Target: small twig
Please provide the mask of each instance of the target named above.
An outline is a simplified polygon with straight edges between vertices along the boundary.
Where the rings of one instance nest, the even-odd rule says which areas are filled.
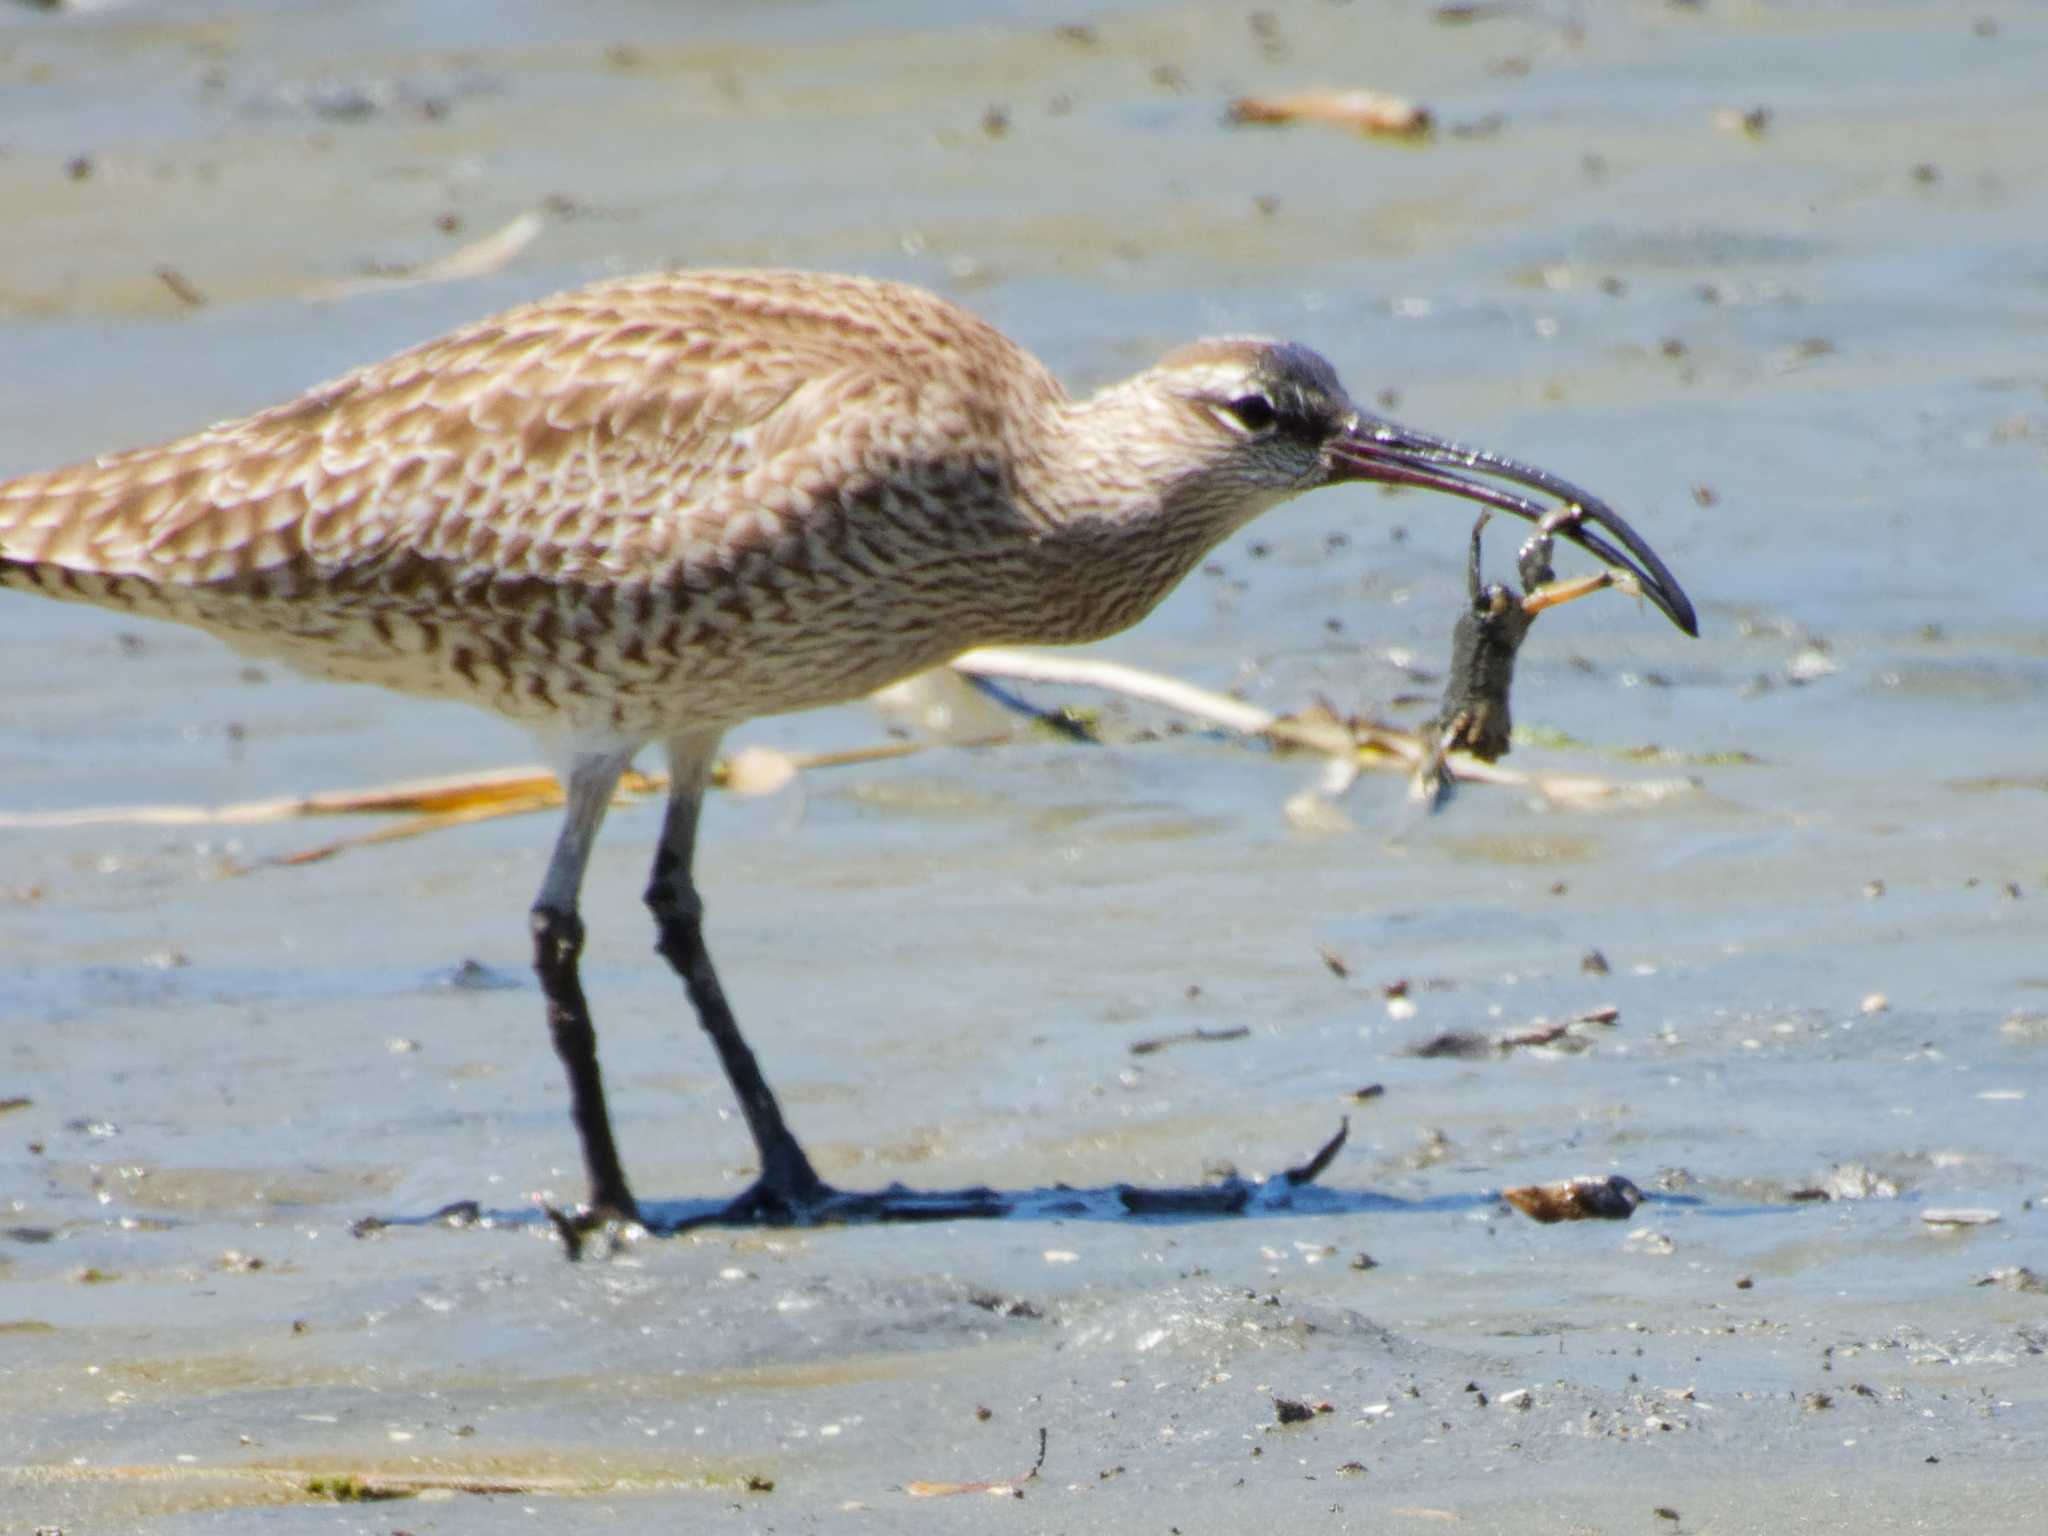
[[[972,677],[998,677],[1024,682],[1087,687],[1151,703],[1216,724],[1240,734],[1262,735],[1279,717],[1272,712],[1169,676],[1090,656],[1066,655],[1005,647],[975,649],[955,659],[953,668]]]
[[[531,795],[453,811],[418,814],[410,820],[389,825],[363,833],[268,858],[249,865],[230,862],[225,868],[229,874],[244,874],[262,866],[291,867],[325,861],[349,850],[401,841],[456,827],[552,808],[562,802],[558,792],[552,796]]]
[[[1151,1189],[1123,1184],[1116,1189],[1118,1200],[1129,1214],[1148,1216],[1233,1215],[1244,1213],[1258,1187],[1233,1172],[1226,1180],[1208,1187]],[[1348,1116],[1341,1121],[1339,1130],[1302,1165],[1284,1170],[1277,1178],[1292,1189],[1312,1183],[1326,1169],[1348,1140],[1349,1124]]]
[[[1313,1182],[1329,1165],[1348,1140],[1349,1120],[1348,1115],[1341,1120],[1339,1131],[1332,1137],[1304,1164],[1286,1171],[1284,1176],[1290,1185],[1299,1186]]]
[[[512,263],[542,231],[546,224],[541,214],[532,210],[516,217],[492,233],[406,271],[317,285],[304,294],[308,299],[335,300],[434,282],[469,279],[494,274]]]
[[[136,825],[244,825],[331,815],[370,814],[436,814],[484,804],[514,803],[520,813],[532,808],[523,801],[552,796],[551,804],[560,804],[560,789],[552,773],[542,768],[518,768],[394,783],[357,790],[329,791],[212,806],[135,806],[48,812],[0,813],[0,828],[62,828],[109,824]],[[622,791],[641,793],[665,785],[665,781],[629,772],[622,781]]]
[[[1010,1479],[967,1482],[912,1481],[903,1485],[903,1492],[912,1497],[937,1497],[971,1493],[1005,1495],[1020,1499],[1024,1497],[1024,1485],[1039,1478],[1047,1456],[1048,1432],[1042,1425],[1038,1431],[1039,1440],[1037,1457],[1033,1465],[1026,1473]]]
[[[1429,750],[1416,734],[1364,721],[1343,721],[1325,707],[1289,717],[1164,675],[1090,657],[1060,655],[1010,648],[983,648],[956,658],[953,668],[975,676],[1002,677],[1018,681],[1093,688],[1173,710],[1234,733],[1266,740],[1276,746],[1314,752],[1360,765],[1409,775]],[[1504,768],[1459,751],[1447,755],[1460,781],[1533,791],[1557,805],[1586,806],[1630,792],[1659,794],[1661,785],[1626,785],[1588,775],[1538,774]]]
[[[208,299],[177,269],[167,264],[156,266],[155,275],[181,304],[191,308],[205,307]]]
[[[1143,1039],[1132,1043],[1128,1048],[1131,1055],[1147,1055],[1176,1044],[1222,1042],[1247,1038],[1251,1032],[1247,1025],[1215,1029],[1198,1028],[1167,1035]]]

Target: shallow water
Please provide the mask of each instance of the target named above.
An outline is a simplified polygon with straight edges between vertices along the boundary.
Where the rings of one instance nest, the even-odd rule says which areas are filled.
[[[783,797],[712,806],[702,872],[734,1000],[827,1177],[849,1185],[1176,1182],[1296,1163],[1350,1113],[1354,1138],[1317,1196],[1239,1221],[1012,1223],[674,1239],[571,1269],[531,1213],[533,1191],[576,1196],[576,1160],[519,921],[551,830],[509,821],[239,879],[219,869],[335,836],[333,824],[0,832],[0,1101],[0,1313],[0,1529],[494,1531],[527,1509],[556,1529],[953,1530],[990,1519],[985,1495],[912,1500],[906,1482],[1016,1477],[1049,1429],[1047,1464],[1009,1518],[1032,1530],[1471,1527],[1683,1531],[2022,1528],[2042,1500],[2048,1300],[2006,1270],[2048,1271],[2048,1022],[2044,745],[2048,264],[2040,245],[2048,21],[2026,5],[1538,6],[1451,28],[1420,6],[1273,4],[1263,37],[1235,7],[1105,7],[1078,38],[1024,7],[907,4],[500,6],[482,37],[471,6],[131,5],[88,16],[2,11],[0,473],[33,468],[231,416],[516,298],[661,262],[790,262],[910,277],[962,297],[1086,385],[1205,329],[1294,333],[1407,418],[1555,466],[1626,507],[1701,601],[1700,642],[1605,599],[1545,620],[1523,656],[1517,718],[1585,745],[1520,746],[1513,764],[1695,786],[1637,809],[1564,814],[1477,787],[1420,821],[1388,778],[1352,791],[1349,834],[1291,832],[1280,808],[1314,770],[1194,736],[1090,750],[1039,742],[816,775]],[[469,712],[301,681],[185,632],[1,598],[0,769],[7,810],[235,800],[526,761],[524,738]],[[1285,707],[1381,710],[1444,657],[1470,523],[1456,506],[1332,491],[1267,519],[1109,653]],[[657,1203],[736,1189],[749,1147],[637,906],[655,811],[617,812],[592,870],[587,971],[628,1166]],[[1221,122],[1231,95],[1325,81],[1403,90],[1480,133],[1415,148]],[[379,263],[422,261],[545,204],[545,234],[499,275],[325,303],[300,295]],[[1629,1223],[1538,1227],[1492,1198],[1501,1187],[1613,1169],[1653,1194]],[[1440,1030],[1503,1030],[1611,1002],[1621,1020],[1582,1051],[1454,1061],[1406,1054]],[[348,1232],[364,1211],[422,1212],[467,1195],[519,1219],[488,1231]],[[761,724],[744,741],[829,749],[882,735],[866,706]],[[304,1493],[310,1478],[426,1472],[451,1486],[406,1504],[338,1505]],[[1250,1037],[1132,1056],[1134,1040],[1238,1024]],[[1994,1208],[1996,1225],[1930,1229],[1926,1207]],[[1762,106],[1762,138],[1715,129],[1716,109]],[[1281,1429],[1276,1394],[1333,1410]],[[447,985],[468,958],[511,987]],[[1404,977],[1417,1012],[1393,1017],[1381,988]],[[163,264],[208,300],[188,307],[153,272]]]

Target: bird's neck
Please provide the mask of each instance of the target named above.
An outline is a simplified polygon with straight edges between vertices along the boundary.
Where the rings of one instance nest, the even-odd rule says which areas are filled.
[[[1037,586],[1044,602],[1045,640],[1080,641],[1111,635],[1139,621],[1195,569],[1212,548],[1283,497],[1217,497],[1171,453],[1151,446],[1172,438],[1146,416],[1159,402],[1115,388],[1061,406],[1056,426],[1025,459],[1020,489],[1036,526]]]

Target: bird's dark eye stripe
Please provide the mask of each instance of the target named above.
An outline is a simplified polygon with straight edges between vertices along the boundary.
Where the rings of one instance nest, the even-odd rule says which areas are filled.
[[[1225,407],[1249,430],[1262,431],[1274,425],[1278,414],[1272,402],[1263,395],[1249,394],[1233,400]]]

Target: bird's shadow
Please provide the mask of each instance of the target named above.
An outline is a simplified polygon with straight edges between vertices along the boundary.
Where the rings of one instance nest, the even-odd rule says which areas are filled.
[[[1348,1124],[1304,1164],[1253,1182],[1234,1175],[1205,1185],[1156,1187],[1121,1184],[1087,1188],[1064,1185],[1005,1190],[985,1186],[924,1192],[897,1185],[875,1192],[834,1192],[821,1208],[794,1222],[744,1201],[704,1199],[641,1202],[639,1226],[652,1236],[675,1236],[699,1229],[802,1225],[821,1226],[971,1220],[1124,1222],[1174,1224],[1283,1215],[1328,1216],[1467,1212],[1501,1205],[1499,1190],[1463,1191],[1419,1198],[1324,1186],[1315,1182],[1345,1142]],[[574,1258],[591,1237],[605,1232],[615,1243],[627,1228],[574,1216],[541,1202],[522,1208],[488,1208],[464,1200],[424,1215],[365,1219],[354,1225],[358,1236],[389,1228],[438,1226],[515,1229],[553,1226]],[[1670,1206],[1702,1206],[1697,1197],[1662,1194],[1640,1197]]]
[[[1135,1189],[1127,1184],[1084,1188],[1062,1185],[1010,1190],[983,1187],[946,1191],[917,1191],[901,1187],[848,1197],[854,1201],[883,1203],[885,1209],[832,1215],[812,1224],[821,1227],[974,1220],[1062,1222],[1083,1221],[1166,1226],[1279,1216],[1424,1215],[1507,1209],[1498,1189],[1462,1190],[1414,1199],[1370,1190],[1325,1187],[1271,1191],[1272,1179],[1251,1186],[1254,1195],[1243,1202],[1225,1203],[1216,1185]],[[423,1215],[365,1218],[354,1225],[358,1237],[389,1229],[437,1227],[494,1230],[554,1229],[579,1251],[594,1233],[557,1209],[538,1203],[523,1207],[486,1207],[464,1200]],[[651,1237],[677,1236],[696,1230],[751,1228],[775,1224],[731,1215],[729,1200],[683,1199],[641,1202],[642,1225]],[[1697,1196],[1648,1195],[1644,1202],[1666,1207],[1707,1207]],[[1781,1214],[1789,1207],[1765,1206],[1749,1210],[1705,1210],[1714,1215]]]
[[[918,1190],[899,1185],[872,1192],[842,1192],[840,1204],[808,1222],[787,1222],[734,1213],[731,1201],[719,1199],[641,1200],[639,1225],[654,1237],[676,1236],[700,1229],[803,1225],[846,1226],[971,1220],[1116,1222],[1166,1225],[1289,1214],[1325,1216],[1383,1213],[1472,1210],[1499,1203],[1498,1192],[1461,1192],[1413,1200],[1368,1190],[1284,1186],[1284,1174],[1236,1188],[1229,1183],[1179,1187],[1053,1185],[1018,1190],[980,1186],[951,1190]],[[574,1216],[540,1202],[524,1207],[487,1207],[466,1199],[420,1215],[366,1217],[353,1224],[358,1237],[399,1228],[510,1229],[555,1227],[578,1241],[592,1231]]]

